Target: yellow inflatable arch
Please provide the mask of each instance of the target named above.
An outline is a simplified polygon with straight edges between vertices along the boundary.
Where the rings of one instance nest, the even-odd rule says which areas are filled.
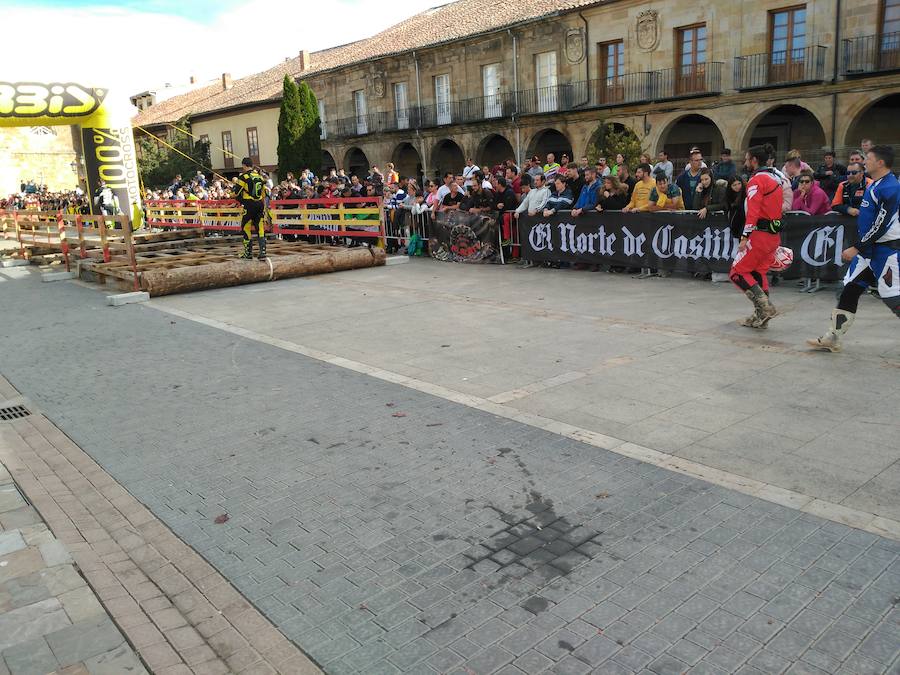
[[[140,187],[135,151],[135,144],[129,117],[129,109],[125,101],[118,102],[106,89],[87,87],[71,82],[37,83],[33,82],[0,82],[0,127],[27,126],[76,125],[80,127],[89,193],[92,197],[101,179],[114,192],[122,214],[130,215],[135,205],[140,203]],[[91,198],[91,209],[96,209]]]

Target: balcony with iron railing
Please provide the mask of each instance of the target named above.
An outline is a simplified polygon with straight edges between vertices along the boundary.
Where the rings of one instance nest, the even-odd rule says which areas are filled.
[[[845,76],[857,76],[876,73],[881,73],[900,69],[900,32],[894,32],[880,35],[872,35],[842,40],[842,53],[841,74]]]
[[[721,77],[723,62],[710,62],[701,64],[687,65],[669,69],[650,72],[653,100],[659,101],[719,94],[722,92]]]
[[[615,76],[576,83],[574,97],[576,101],[588,100],[588,107],[598,108],[648,102],[653,100],[655,94],[653,89],[654,77],[652,72],[636,72]]]
[[[477,123],[497,119],[507,119],[515,115],[530,115],[556,113],[719,94],[722,90],[721,83],[722,62],[714,62],[657,71],[631,73],[607,78],[574,82],[446,102],[394,111],[370,113],[327,121],[324,131],[326,138],[346,138],[407,129],[432,128],[448,125]]]
[[[734,89],[739,90],[751,90],[825,81],[825,63],[826,47],[819,45],[782,51],[775,51],[745,56],[734,57]]]
[[[500,92],[492,95],[450,101],[420,107],[421,126],[426,128],[443,126],[451,124],[471,123],[509,117],[515,112],[515,92]]]

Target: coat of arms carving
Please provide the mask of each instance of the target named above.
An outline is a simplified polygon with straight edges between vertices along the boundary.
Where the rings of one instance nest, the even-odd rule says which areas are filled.
[[[384,72],[376,72],[371,77],[371,89],[374,96],[378,98],[384,97],[386,90],[386,77]]]
[[[647,51],[653,51],[658,46],[660,38],[659,21],[658,12],[654,10],[647,10],[640,13],[637,18],[636,33],[637,43],[640,49]]]
[[[565,37],[565,52],[567,60],[570,64],[576,64],[581,62],[585,56],[585,49],[584,28],[574,28],[567,31]]]

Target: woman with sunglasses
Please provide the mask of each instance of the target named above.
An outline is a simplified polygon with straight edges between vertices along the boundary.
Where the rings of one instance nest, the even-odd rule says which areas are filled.
[[[815,181],[811,170],[803,170],[800,175],[797,188],[794,193],[791,211],[802,211],[814,216],[823,215],[831,210],[831,202],[825,192]]]

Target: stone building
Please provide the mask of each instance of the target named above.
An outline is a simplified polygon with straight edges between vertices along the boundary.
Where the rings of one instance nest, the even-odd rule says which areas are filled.
[[[0,197],[19,192],[22,184],[30,182],[36,185],[47,185],[51,191],[73,190],[77,184],[84,187],[83,169],[80,159],[80,139],[74,127],[56,127],[37,126],[33,127],[0,128]]]
[[[757,141],[770,141],[781,154],[796,147],[813,163],[830,146],[843,156],[865,136],[885,143],[900,144],[900,134],[894,121],[900,109],[900,0],[810,0],[802,5],[784,0],[741,0],[729,3],[688,3],[671,0],[554,0],[526,4],[515,0],[460,0],[416,15],[368,39],[318,52],[304,52],[265,72],[233,81],[227,74],[217,83],[144,110],[135,120],[149,133],[172,133],[166,124],[189,113],[195,135],[210,139],[214,169],[225,172],[234,168],[222,147],[273,169],[276,163],[277,121],[282,78],[286,73],[307,81],[319,99],[325,165],[360,171],[392,161],[401,174],[434,176],[446,170],[460,171],[467,156],[487,166],[506,158],[567,152],[574,158],[586,153],[601,120],[633,130],[651,155],[663,149],[682,159],[694,144],[714,158],[724,146],[740,150]]]

